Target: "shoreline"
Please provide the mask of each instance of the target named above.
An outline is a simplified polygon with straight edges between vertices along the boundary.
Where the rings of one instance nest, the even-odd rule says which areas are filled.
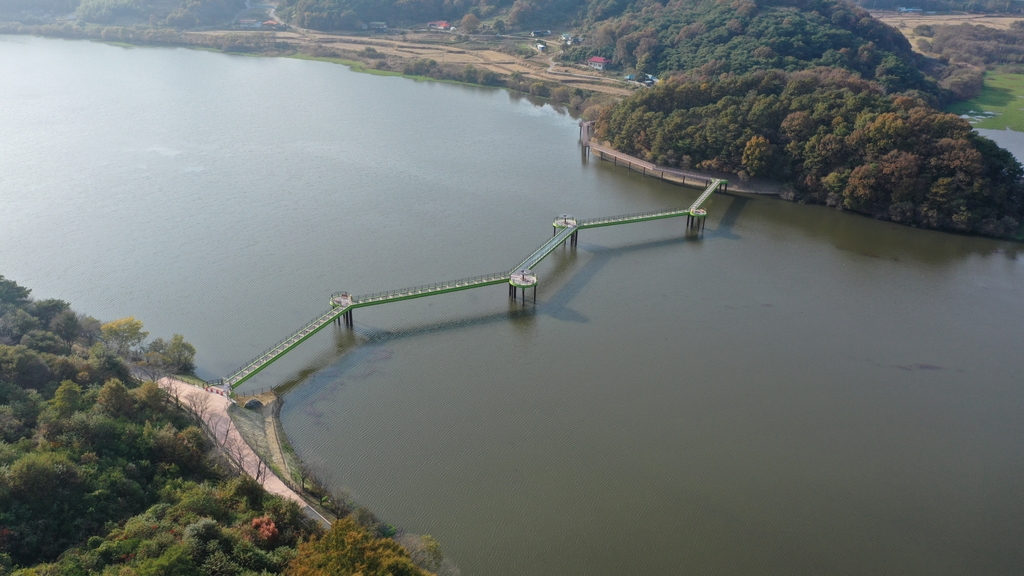
[[[308,502],[271,469],[267,469],[266,463],[245,438],[231,415],[232,408],[239,408],[235,401],[224,396],[210,392],[191,383],[172,377],[164,376],[157,381],[158,386],[183,407],[203,422],[212,442],[243,473],[255,479],[270,493],[297,503],[306,515],[316,520],[326,527],[330,526],[331,522]]]
[[[542,63],[505,54],[500,61],[487,58],[488,53],[495,53],[502,45],[483,42],[468,47],[457,44],[434,44],[389,37],[376,38],[323,32],[293,28],[286,32],[267,32],[224,30],[187,31],[159,28],[137,28],[88,24],[80,26],[71,23],[38,25],[28,25],[10,21],[0,21],[0,35],[95,41],[124,48],[141,47],[188,48],[239,56],[278,57],[327,62],[344,65],[354,72],[385,76],[398,76],[420,81],[433,81],[489,88],[499,88],[561,105],[581,116],[588,105],[611,103],[632,93],[621,80],[607,76],[569,74],[552,70],[554,63]],[[581,106],[574,106],[568,97],[560,99],[553,94],[557,88],[580,89],[586,93]],[[409,73],[401,68],[432,60],[437,75]],[[465,77],[463,73],[468,69],[492,73],[488,81]],[[545,87],[537,93],[532,87],[538,83]],[[370,54],[365,50],[382,48]]]
[[[658,178],[665,182],[688,187],[694,187],[686,182],[686,177],[695,180],[700,188],[700,180],[722,179],[728,181],[728,187],[734,192],[749,194],[772,196],[782,196],[784,184],[762,179],[749,179],[745,182],[740,180],[735,174],[693,169],[685,169],[661,166],[617,150],[606,144],[601,144],[594,142],[587,142],[582,145],[590,148],[594,156],[606,162],[612,161],[615,166],[624,166],[631,171],[637,171],[634,165],[642,168],[641,172],[646,176]],[[609,161],[606,156],[614,159]]]

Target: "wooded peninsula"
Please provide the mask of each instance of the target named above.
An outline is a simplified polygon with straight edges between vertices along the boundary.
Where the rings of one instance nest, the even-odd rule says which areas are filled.
[[[303,514],[296,503],[267,493],[259,482],[239,470],[205,428],[200,410],[137,374],[177,374],[191,371],[195,349],[179,335],[145,344],[148,335],[140,321],[130,317],[104,323],[73,310],[68,302],[56,299],[33,300],[28,289],[0,275],[0,574],[28,576],[107,574],[169,576],[288,574],[299,576],[363,573],[368,575],[429,576],[446,565],[437,542],[429,538],[404,538],[405,548],[392,538],[396,531],[369,513],[339,498],[330,507],[340,518],[327,530]]]

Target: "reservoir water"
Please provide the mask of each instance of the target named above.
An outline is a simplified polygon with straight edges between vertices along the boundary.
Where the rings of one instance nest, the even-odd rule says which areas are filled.
[[[1017,574],[1024,565],[1024,354],[1024,271],[1020,244],[926,231],[766,197],[717,195],[703,236],[686,235],[682,220],[582,231],[578,248],[558,250],[537,269],[541,281],[536,303],[510,304],[501,286],[355,312],[355,330],[328,329],[246,385],[250,389],[301,381],[287,397],[281,417],[294,447],[326,480],[395,525],[435,536],[466,576],[670,574]],[[666,185],[581,156],[575,118],[502,91],[358,74],[327,63],[0,36],[0,274],[105,320],[135,314],[155,337],[181,333],[198,347],[200,375],[222,377],[323,310],[332,291],[369,292],[506,270],[550,236],[553,215],[592,217],[688,205],[698,191]]]

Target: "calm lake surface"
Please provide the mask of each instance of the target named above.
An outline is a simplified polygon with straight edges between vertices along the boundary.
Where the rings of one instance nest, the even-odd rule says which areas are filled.
[[[355,333],[331,327],[245,386],[253,389],[302,380],[284,404],[283,423],[296,450],[330,482],[396,525],[436,537],[466,576],[672,574],[1019,574],[1024,562],[1024,353],[1024,265],[1019,244],[918,230],[773,198],[718,195],[702,238],[686,234],[682,220],[581,231],[579,248],[558,250],[537,269],[541,281],[536,304],[510,304],[503,286],[355,311]],[[197,346],[201,375],[222,377],[327,308],[327,296],[338,289],[362,293],[507,270],[550,236],[553,215],[600,216],[688,205],[698,191],[666,185],[581,156],[575,119],[501,91],[356,74],[327,63],[0,36],[0,274],[33,288],[36,298],[59,297],[104,320],[135,314],[156,337],[180,333]]]

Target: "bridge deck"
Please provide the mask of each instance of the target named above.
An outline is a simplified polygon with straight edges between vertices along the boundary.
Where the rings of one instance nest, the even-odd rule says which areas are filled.
[[[559,230],[556,234],[510,271],[390,291],[355,296],[351,297],[351,304],[345,306],[335,305],[259,356],[253,359],[233,374],[220,382],[235,388],[275,361],[345,313],[352,309],[470,289],[509,282],[511,274],[524,269],[531,270],[574,233],[581,229],[623,224],[689,215],[700,208],[703,204],[720,186],[724,181],[715,179],[688,208],[640,213],[583,220]],[[342,293],[335,293],[330,297],[333,304]]]
[[[355,308],[369,306],[410,299],[464,290],[507,282],[510,278],[510,273],[503,272],[433,284],[425,285],[397,290],[356,296],[352,297],[352,304],[349,308]],[[332,294],[332,299],[340,294],[341,293]]]
[[[623,224],[690,215],[696,210],[700,209],[703,204],[721,185],[724,181],[715,178],[702,193],[688,208],[663,211],[655,211],[616,216],[604,217],[579,221],[577,226],[581,229]]]
[[[557,247],[563,243],[578,227],[574,225],[559,229],[558,233],[540,247],[513,269],[515,271],[526,269],[531,270]]]
[[[720,179],[713,179],[707,187],[688,209],[691,212],[700,208],[701,206],[725,181]]]
[[[340,316],[346,310],[333,308],[319,316],[259,356],[253,359],[229,377],[225,378],[221,382],[235,388],[246,380],[307,339]]]

